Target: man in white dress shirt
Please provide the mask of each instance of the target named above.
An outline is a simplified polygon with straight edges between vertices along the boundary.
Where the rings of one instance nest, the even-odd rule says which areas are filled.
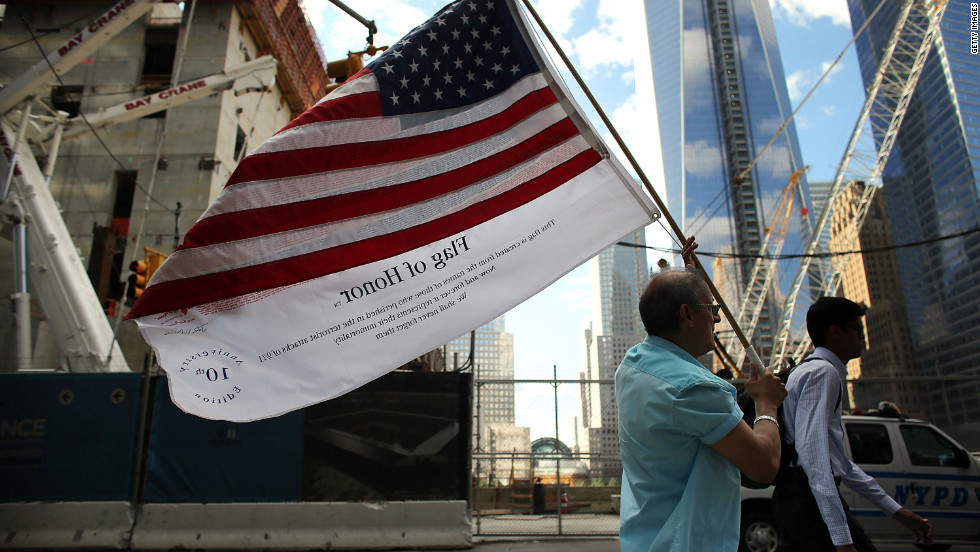
[[[820,297],[807,312],[807,329],[815,348],[810,360],[800,365],[791,373],[786,386],[788,394],[783,404],[786,441],[794,445],[798,457],[777,480],[773,496],[773,511],[780,528],[779,552],[812,551],[871,552],[876,550],[857,521],[849,512],[839,493],[838,485],[842,482],[914,532],[917,542],[931,543],[932,526],[928,521],[899,505],[868,475],[844,454],[844,433],[841,421],[846,362],[859,357],[865,346],[862,318],[867,310],[864,306],[842,297]]]

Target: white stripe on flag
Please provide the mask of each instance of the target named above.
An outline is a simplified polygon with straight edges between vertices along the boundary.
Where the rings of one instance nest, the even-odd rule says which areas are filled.
[[[418,115],[405,115],[367,119],[349,119],[312,123],[288,129],[272,137],[255,149],[250,155],[324,147],[352,143],[362,143],[411,137],[458,128],[499,114],[530,93],[548,87],[546,80],[540,73],[535,73],[520,80],[505,92],[491,98],[476,106],[470,106]],[[354,82],[375,81],[372,75],[359,78]]]
[[[278,179],[246,182],[225,188],[202,218],[234,212],[302,201],[358,191],[382,188],[431,177],[463,167],[521,142],[566,117],[565,112],[558,103],[549,107],[520,122],[508,132],[491,136],[485,140],[435,156],[392,163]]]
[[[246,266],[253,266],[373,237],[405,229],[452,214],[519,185],[544,173],[590,147],[580,135],[566,142],[531,161],[514,167],[487,180],[455,192],[393,212],[385,212],[354,219],[228,243],[177,251],[170,256],[181,261],[170,263],[173,270],[154,274],[153,283],[214,273]]]

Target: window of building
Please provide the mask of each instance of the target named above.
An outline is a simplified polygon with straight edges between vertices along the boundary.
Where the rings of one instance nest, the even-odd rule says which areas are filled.
[[[144,61],[142,73],[142,83],[148,94],[164,90],[170,86],[176,52],[177,42],[180,26],[171,25],[147,27],[144,39]]]

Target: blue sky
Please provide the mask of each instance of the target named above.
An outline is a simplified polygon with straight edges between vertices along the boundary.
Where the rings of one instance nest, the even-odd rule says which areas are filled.
[[[658,193],[665,197],[644,18],[642,0],[531,0],[536,10],[580,73]],[[587,265],[583,265],[505,315],[507,330],[515,335],[515,373],[521,379],[550,378],[556,364],[559,378],[576,378],[582,366],[583,333],[591,314]],[[847,45],[852,35],[845,0],[771,0],[785,73],[794,108],[807,94],[821,75]],[[809,181],[832,181],[864,100],[863,89],[852,46],[795,117],[804,162],[810,166]],[[378,28],[375,46],[389,45],[439,10],[447,1],[434,0],[344,0],[345,4],[368,20],[374,20]],[[327,59],[342,59],[348,50],[359,51],[365,46],[366,28],[326,0],[304,0]],[[532,425],[535,397],[528,392],[525,398],[518,397],[518,425]],[[670,247],[669,233],[658,224],[647,228],[647,244]],[[573,388],[567,385],[561,396],[563,415],[573,400]],[[615,143],[593,112],[589,117],[609,144]],[[532,430],[532,437],[554,433],[553,422]],[[652,251],[649,262],[655,263],[663,254]],[[588,105],[583,96],[577,96],[580,105]],[[562,438],[570,437],[562,426]]]

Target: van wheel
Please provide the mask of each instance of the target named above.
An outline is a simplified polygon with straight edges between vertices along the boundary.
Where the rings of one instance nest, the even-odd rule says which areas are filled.
[[[914,545],[925,552],[944,552],[950,549],[952,545],[927,545],[918,544]]]
[[[778,530],[771,514],[762,510],[750,510],[743,513],[741,521],[740,532],[739,552],[775,552],[778,544]]]

